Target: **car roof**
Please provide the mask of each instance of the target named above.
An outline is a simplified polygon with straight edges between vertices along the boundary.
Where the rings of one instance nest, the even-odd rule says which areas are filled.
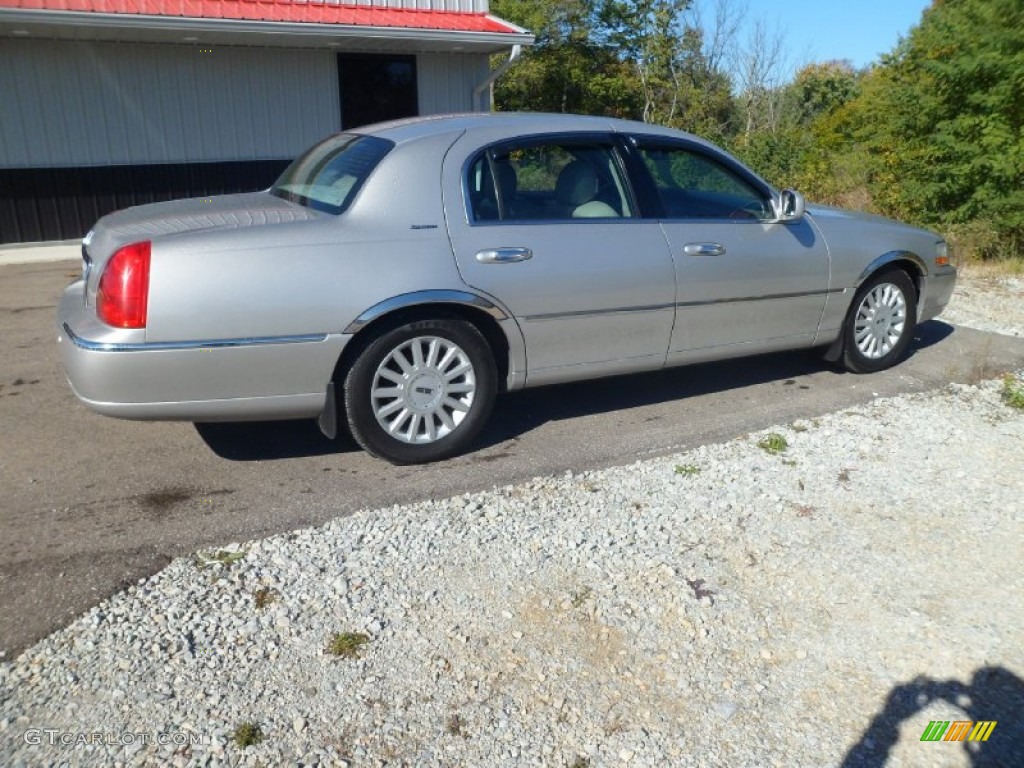
[[[703,139],[681,131],[646,123],[607,117],[577,115],[573,114],[516,112],[490,112],[422,116],[364,126],[353,130],[354,133],[374,135],[399,143],[455,132],[459,133],[485,128],[490,132],[501,132],[504,128],[510,136],[552,132],[585,132],[594,131],[632,133],[683,138],[707,145]]]

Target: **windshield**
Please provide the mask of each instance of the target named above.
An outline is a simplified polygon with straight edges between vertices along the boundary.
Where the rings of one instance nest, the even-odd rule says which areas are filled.
[[[349,134],[338,134],[320,142],[290,164],[270,189],[271,194],[301,205],[337,216],[348,208],[359,189],[376,166],[393,146],[392,142],[375,137]]]

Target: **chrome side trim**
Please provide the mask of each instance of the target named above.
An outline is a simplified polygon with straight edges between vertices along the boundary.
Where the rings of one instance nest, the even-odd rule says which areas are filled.
[[[78,336],[71,329],[68,324],[64,322],[63,329],[69,340],[76,346],[87,351],[122,352],[168,350],[194,350],[251,346],[322,342],[327,339],[328,333],[285,336],[183,341],[115,343],[92,341]]]
[[[559,313],[552,313],[524,316],[522,320],[529,322],[568,318],[576,318],[592,316],[600,316],[614,314],[621,314],[659,311],[673,308],[674,304],[669,304],[650,305],[616,308],[600,310],[582,310]]]
[[[476,307],[483,310],[497,320],[507,319],[508,315],[498,306],[478,295],[464,291],[444,289],[411,292],[387,299],[364,311],[344,329],[343,334],[356,334],[374,320],[396,310],[425,304],[438,303],[458,304]]]
[[[846,290],[838,287],[833,289],[806,291],[789,293],[769,294],[753,296],[708,300],[704,301],[682,302],[676,304],[676,308],[683,308],[721,304],[738,303],[769,300],[785,299],[818,296],[824,296],[836,293],[842,293]]]
[[[583,310],[559,313],[553,313],[525,316],[520,319],[526,322],[542,321],[557,319],[659,311],[675,308],[684,308],[722,304],[818,296],[824,296],[836,293],[844,293],[846,289],[837,288],[820,290],[790,293],[770,294],[754,296],[686,302],[626,307],[598,310]]]
[[[925,260],[915,253],[908,251],[896,250],[898,251],[891,251],[880,256],[870,263],[862,272],[855,282],[853,287],[858,288],[869,277],[885,265],[901,260],[906,260],[910,261],[916,265],[921,275],[928,275],[928,269]]]

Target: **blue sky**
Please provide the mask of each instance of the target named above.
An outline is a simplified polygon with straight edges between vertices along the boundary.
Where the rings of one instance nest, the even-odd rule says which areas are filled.
[[[777,25],[787,44],[790,71],[806,63],[847,58],[858,68],[878,60],[880,54],[891,51],[910,28],[919,22],[923,10],[931,5],[930,0],[730,0],[735,7],[747,6],[747,19],[760,18],[767,22],[770,30]],[[705,19],[712,20],[715,0],[697,0],[704,9]]]

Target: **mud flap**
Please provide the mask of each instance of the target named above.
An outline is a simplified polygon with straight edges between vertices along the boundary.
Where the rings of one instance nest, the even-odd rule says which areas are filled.
[[[334,382],[332,381],[327,384],[325,405],[318,418],[318,425],[321,431],[327,438],[332,440],[337,437],[337,414]]]

